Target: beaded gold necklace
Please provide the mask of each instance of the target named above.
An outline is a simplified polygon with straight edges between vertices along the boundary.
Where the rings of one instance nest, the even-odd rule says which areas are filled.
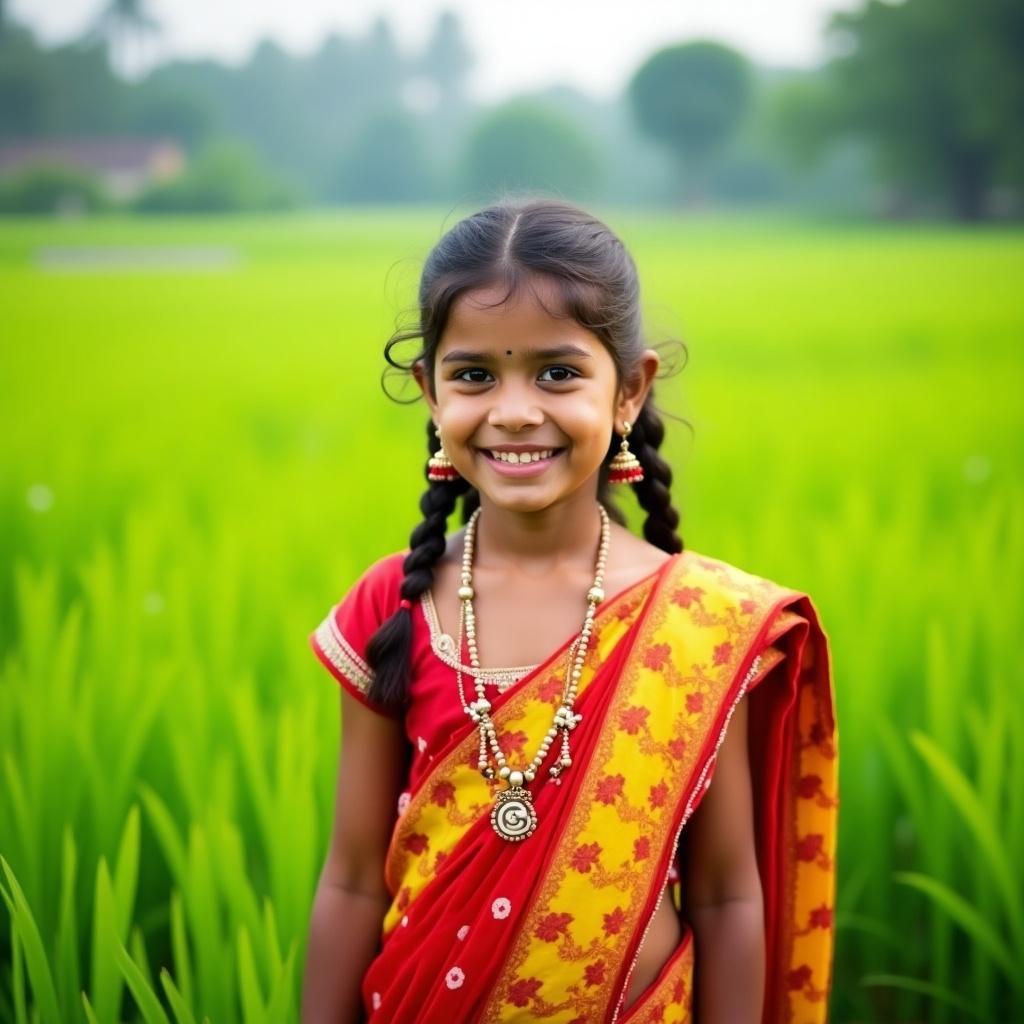
[[[569,745],[569,734],[583,718],[573,710],[583,666],[592,632],[596,607],[604,600],[603,584],[610,536],[610,522],[606,509],[598,502],[601,519],[601,532],[593,583],[586,595],[587,607],[581,631],[568,650],[568,667],[562,698],[553,716],[553,721],[530,765],[521,769],[511,769],[498,743],[494,724],[490,716],[491,704],[486,698],[481,675],[474,676],[476,700],[467,704],[460,667],[456,669],[459,697],[465,711],[479,728],[480,738],[478,768],[485,779],[492,781],[496,776],[506,783],[506,788],[497,793],[490,817],[494,831],[504,840],[518,842],[528,838],[537,828],[537,816],[527,784],[533,782],[551,747],[561,731],[561,753],[556,763],[549,768],[550,777],[554,782],[572,763]],[[476,644],[476,619],[473,605],[472,564],[476,525],[481,510],[478,506],[466,525],[459,591],[460,609],[458,628],[458,661],[461,666],[462,637],[465,633],[471,667],[479,672],[479,661]],[[497,768],[489,764],[488,746],[493,754]]]

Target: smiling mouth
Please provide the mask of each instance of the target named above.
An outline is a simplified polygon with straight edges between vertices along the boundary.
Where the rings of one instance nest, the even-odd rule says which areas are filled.
[[[565,449],[559,448],[552,448],[527,452],[514,452],[498,451],[484,448],[479,450],[493,461],[498,461],[513,465],[543,461],[552,458]]]

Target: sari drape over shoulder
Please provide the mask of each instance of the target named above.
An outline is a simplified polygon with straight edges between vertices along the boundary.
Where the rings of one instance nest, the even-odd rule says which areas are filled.
[[[530,787],[539,821],[536,832],[523,842],[506,843],[493,832],[489,818],[495,789],[477,771],[478,732],[458,706],[451,669],[446,698],[455,709],[438,746],[413,769],[392,834],[384,872],[392,900],[383,922],[380,949],[363,978],[362,995],[369,1020],[393,1022],[691,1022],[695,950],[692,931],[684,922],[682,940],[650,986],[628,1008],[623,1005],[632,970],[668,881],[677,904],[680,884],[674,866],[679,836],[713,780],[716,756],[737,703],[747,696],[756,851],[764,898],[766,983],[763,1024],[827,1021],[833,942],[838,750],[827,642],[809,597],[692,551],[669,557],[653,575],[599,605],[592,645],[579,686],[576,710],[584,716],[572,735],[573,766],[555,782],[544,771]],[[492,701],[492,717],[510,762],[526,762],[547,729],[562,692],[567,644]],[[345,686],[365,701],[369,677],[352,679],[354,644],[345,639],[338,605],[311,638],[317,653]],[[336,658],[339,637],[350,650]]]

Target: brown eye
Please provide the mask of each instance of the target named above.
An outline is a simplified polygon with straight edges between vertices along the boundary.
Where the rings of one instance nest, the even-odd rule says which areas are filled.
[[[469,383],[486,383],[486,380],[476,379],[469,379],[463,375],[474,373],[487,375],[487,371],[480,368],[471,368],[473,367],[458,371],[453,375],[452,379],[462,381]]]
[[[565,374],[565,376],[557,376],[553,378],[548,378],[549,381],[559,383],[568,381],[580,375],[576,371],[566,366],[553,366],[547,368],[542,374],[548,373]]]

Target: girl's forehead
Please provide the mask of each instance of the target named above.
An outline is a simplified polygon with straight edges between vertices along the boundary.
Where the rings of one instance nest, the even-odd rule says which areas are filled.
[[[552,318],[564,313],[564,299],[555,285],[547,280],[538,278],[522,280],[513,291],[506,282],[498,282],[468,290],[454,300],[449,311],[449,320],[474,320],[482,318],[505,318],[509,316],[544,317]]]
[[[522,283],[512,295],[504,283],[475,289],[462,294],[452,303],[440,343],[440,349],[468,343],[480,348],[502,348],[502,354],[524,348],[534,348],[538,342],[571,340],[603,347],[597,336],[563,312],[564,300],[555,286],[546,282]]]

